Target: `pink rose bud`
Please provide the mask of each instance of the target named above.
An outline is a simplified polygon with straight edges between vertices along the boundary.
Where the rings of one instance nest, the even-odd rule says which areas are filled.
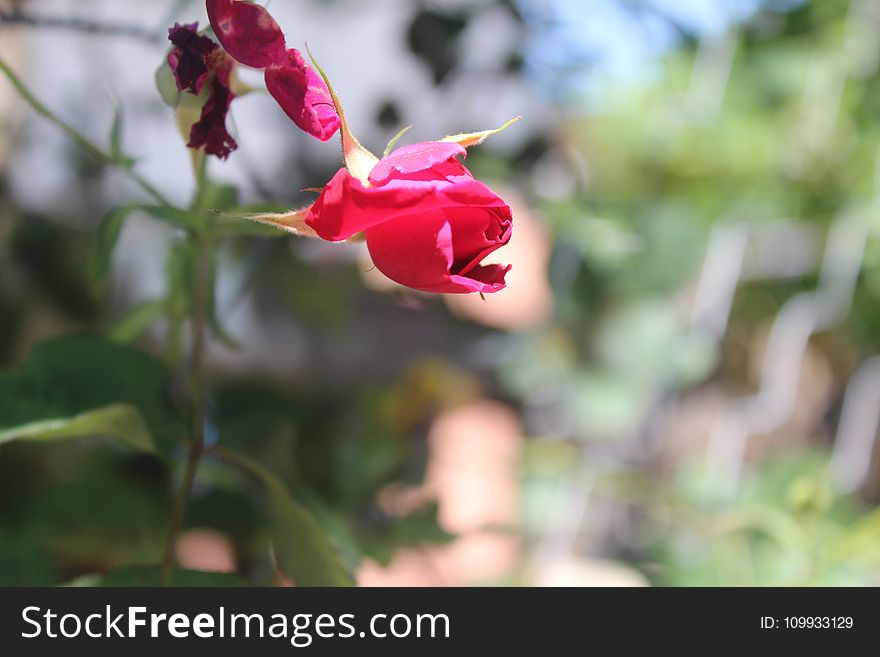
[[[326,86],[321,78],[304,61],[299,51],[290,48],[287,52],[285,65],[269,66],[265,72],[265,82],[270,93],[289,117],[304,131],[322,141],[328,141],[339,128],[340,120]]]
[[[405,286],[424,291],[446,293],[495,292],[505,288],[505,276],[511,266],[480,264],[485,257],[508,242],[511,236],[512,218],[509,206],[485,185],[475,179],[457,158],[466,154],[465,148],[454,142],[423,142],[399,148],[374,165],[365,184],[346,169],[341,169],[325,187],[304,221],[324,240],[340,241],[362,231],[375,266],[389,278]]]
[[[285,58],[286,46],[284,36],[279,26],[264,7],[253,3],[234,0],[207,0],[206,4],[209,20],[216,36],[226,51],[240,63],[253,68],[264,68],[273,64],[282,63]]]
[[[287,48],[282,30],[263,6],[238,0],[205,0],[211,25],[222,46],[238,62],[247,66],[264,69],[267,88],[283,110],[301,130],[322,141],[330,139],[339,127],[339,119],[325,83],[304,61],[299,51]]]

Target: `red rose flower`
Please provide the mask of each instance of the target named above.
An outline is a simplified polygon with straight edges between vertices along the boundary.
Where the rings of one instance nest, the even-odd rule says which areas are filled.
[[[459,293],[476,292],[495,292],[505,287],[504,278],[510,266],[480,264],[484,257],[510,241],[512,216],[509,206],[485,185],[475,179],[457,158],[466,154],[465,148],[454,142],[423,142],[399,148],[374,165],[365,183],[342,168],[325,187],[305,218],[305,223],[324,239],[338,242],[362,231],[375,266],[391,279],[405,286],[429,292]]]
[[[239,0],[206,0],[207,11],[212,28],[224,49],[238,62],[247,66],[264,69],[267,89],[284,111],[301,130],[322,141],[330,139],[339,127],[340,121],[326,85],[304,61],[299,51],[287,48],[281,28],[264,7]]]

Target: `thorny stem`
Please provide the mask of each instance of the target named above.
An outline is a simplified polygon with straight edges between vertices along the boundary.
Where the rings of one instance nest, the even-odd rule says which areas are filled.
[[[93,143],[75,128],[61,119],[40,101],[34,95],[1,57],[0,60],[0,69],[21,97],[40,115],[58,127],[83,149],[102,162],[120,169],[135,183],[162,205],[168,206],[172,205],[166,197],[149,182],[119,159]]]

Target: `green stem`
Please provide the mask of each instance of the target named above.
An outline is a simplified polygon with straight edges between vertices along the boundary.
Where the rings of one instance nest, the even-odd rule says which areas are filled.
[[[255,462],[249,458],[235,451],[228,449],[218,444],[211,447],[211,453],[218,458],[237,468],[265,486],[270,491],[287,495],[286,490],[281,482],[273,477],[267,477],[266,472]]]
[[[205,447],[206,401],[205,362],[207,313],[211,281],[210,276],[210,244],[203,234],[195,235],[195,261],[192,327],[192,350],[190,371],[192,408],[189,452],[185,472],[176,498],[162,562],[162,582],[167,586],[171,584],[173,571],[175,547],[189,500],[198,466]]]
[[[162,582],[168,587],[172,582],[176,542],[182,526],[200,459],[205,449],[206,401],[205,368],[206,333],[208,310],[212,281],[210,257],[211,253],[211,241],[207,226],[202,226],[192,237],[194,249],[194,269],[192,311],[192,349],[190,371],[191,401],[192,405],[189,453],[183,478],[176,497],[162,561]],[[193,204],[194,212],[204,213],[204,192],[207,179],[203,165],[196,172],[197,189]]]
[[[172,582],[173,571],[175,559],[175,549],[178,536],[180,532],[203,448],[203,442],[194,442],[190,444],[189,453],[183,478],[175,502],[171,522],[163,556],[161,570],[162,582],[164,586],[170,586]]]
[[[195,272],[192,329],[193,333],[192,374],[193,419],[192,434],[196,442],[203,444],[204,438],[206,413],[205,402],[205,369],[206,329],[211,280],[209,253],[209,244],[201,237],[196,237]]]
[[[72,126],[61,119],[40,101],[32,93],[4,60],[0,57],[0,69],[21,97],[40,115],[58,127],[83,149],[102,162],[120,169],[135,183],[162,205],[168,206],[172,205],[166,197],[150,183],[139,174],[108,152],[97,146]]]

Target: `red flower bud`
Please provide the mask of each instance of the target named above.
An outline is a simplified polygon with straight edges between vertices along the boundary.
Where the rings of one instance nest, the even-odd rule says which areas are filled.
[[[265,8],[260,5],[236,0],[207,0],[206,6],[210,22],[216,36],[224,48],[234,59],[243,64],[255,68],[264,68],[273,64],[283,63],[286,51],[285,39],[281,29]]]
[[[205,0],[210,22],[222,46],[238,62],[251,67],[265,69],[265,78],[268,90],[284,111],[301,130],[322,141],[330,139],[339,126],[339,119],[325,84],[304,61],[297,49],[287,49],[283,33],[277,23],[263,6],[237,0]]]
[[[339,241],[363,231],[373,261],[379,270],[400,284],[423,291],[448,293],[495,292],[504,288],[504,278],[510,266],[480,264],[483,258],[508,242],[511,234],[512,218],[509,206],[485,185],[474,178],[457,158],[467,152],[455,142],[422,142],[397,149],[374,165],[366,185],[345,169],[341,169],[325,187],[304,221],[324,240]]]
[[[287,52],[285,64],[268,67],[265,72],[265,79],[268,90],[288,116],[304,131],[322,141],[328,141],[339,128],[340,120],[325,83],[304,61],[299,51],[290,48]]]

